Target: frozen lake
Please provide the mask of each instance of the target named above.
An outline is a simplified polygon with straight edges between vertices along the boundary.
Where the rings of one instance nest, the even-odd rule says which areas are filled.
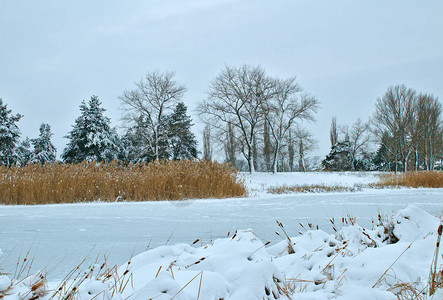
[[[200,200],[180,202],[104,203],[28,206],[0,206],[0,249],[4,252],[0,256],[0,266],[4,272],[13,272],[19,255],[24,255],[29,250],[34,259],[33,271],[46,266],[49,279],[60,279],[88,255],[91,261],[98,256],[107,255],[109,265],[120,265],[129,259],[132,254],[137,254],[145,250],[148,244],[152,247],[163,245],[170,239],[168,243],[191,243],[198,238],[205,243],[239,229],[251,228],[261,239],[276,242],[282,240],[274,233],[278,230],[275,219],[283,223],[289,235],[296,236],[301,229],[299,222],[305,225],[309,222],[330,233],[332,228],[328,220],[332,217],[339,219],[348,215],[356,217],[359,224],[363,226],[371,226],[371,221],[377,217],[377,213],[389,214],[412,203],[438,217],[443,213],[443,189],[391,189],[387,190],[369,190],[354,193],[304,194],[276,196],[264,195],[253,198],[215,200]]]

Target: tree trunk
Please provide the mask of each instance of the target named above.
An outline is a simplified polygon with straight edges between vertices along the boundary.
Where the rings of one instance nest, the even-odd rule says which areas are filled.
[[[158,131],[156,131],[155,134],[155,160],[157,161],[159,160],[158,147]]]
[[[277,173],[278,169],[277,171],[278,163],[278,154],[280,146],[280,142],[278,141],[276,141],[275,149],[274,153],[273,164],[273,172],[274,174]]]
[[[253,156],[251,152],[253,151],[249,151],[248,156],[248,162],[249,172],[252,173],[250,174],[255,173],[254,162]]]
[[[300,138],[299,145],[299,170],[305,172],[305,168],[304,153],[304,149],[303,142]]]
[[[268,173],[271,169],[271,156],[270,158],[271,152],[271,148],[270,137],[267,122],[264,122],[264,137],[263,135],[264,143],[264,147],[263,152],[265,161],[266,171],[268,171]]]
[[[254,140],[253,137],[251,142],[247,142],[248,152],[248,158],[247,156],[249,170],[250,174],[255,173],[254,159],[253,146]]]
[[[415,171],[418,171],[419,167],[419,160],[418,149],[418,145],[415,151]]]
[[[294,169],[294,157],[295,153],[294,148],[294,142],[292,139],[291,129],[290,131],[289,129],[289,142],[288,146],[289,164],[289,169],[292,173]]]
[[[253,163],[254,171],[258,169],[259,168],[257,164],[258,162],[258,154],[256,141],[255,134],[254,135],[252,141],[252,153]]]

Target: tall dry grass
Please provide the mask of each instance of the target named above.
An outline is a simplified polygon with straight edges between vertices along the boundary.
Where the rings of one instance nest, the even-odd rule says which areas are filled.
[[[245,196],[246,192],[243,182],[238,180],[236,172],[233,168],[219,163],[200,160],[201,161],[163,161],[146,164],[142,163],[122,166],[116,163],[99,164],[95,163],[41,165],[37,164],[32,164],[25,167],[10,167],[0,166],[0,204],[39,204],[84,202],[97,201],[147,201],[193,199],[198,198],[217,198]]]
[[[420,187],[431,188],[443,188],[443,171],[415,171],[411,172],[392,174],[388,174],[380,176],[380,182],[376,184],[379,186],[402,186],[416,188]]]
[[[273,187],[269,187],[267,190],[268,193],[276,194],[293,193],[321,193],[344,192],[356,192],[362,190],[362,186],[356,185],[352,186],[332,185],[332,186],[320,184],[315,184],[311,185],[299,185],[285,186],[287,185]]]

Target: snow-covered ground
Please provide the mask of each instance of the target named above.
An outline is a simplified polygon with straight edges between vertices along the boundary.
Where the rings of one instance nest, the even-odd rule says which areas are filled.
[[[241,172],[239,175],[244,181],[251,196],[262,196],[266,194],[268,188],[285,186],[304,185],[342,186],[347,187],[359,186],[364,187],[369,184],[378,182],[379,178],[382,173],[378,172],[305,172],[279,173],[273,174],[271,173],[257,172],[253,174]]]
[[[439,217],[443,212],[443,189],[404,189],[366,190],[354,193],[271,195],[265,194],[266,186],[304,184],[330,184],[351,185],[376,181],[375,175],[337,174],[335,178],[308,173],[284,175],[255,174],[245,180],[251,192],[255,188],[256,195],[250,198],[175,202],[120,203],[100,203],[65,205],[23,206],[0,206],[0,266],[4,272],[14,273],[18,255],[25,255],[28,250],[34,258],[34,271],[46,267],[50,281],[61,279],[87,255],[92,262],[99,255],[108,255],[108,265],[119,264],[123,273],[127,267],[126,261],[134,254],[130,267],[134,284],[125,290],[124,298],[131,295],[144,299],[161,295],[157,299],[169,299],[195,276],[195,279],[173,299],[195,299],[200,286],[200,299],[253,299],[272,298],[272,292],[282,294],[277,286],[283,286],[285,277],[300,292],[295,299],[329,299],[338,295],[338,299],[393,299],[393,294],[385,291],[399,280],[410,282],[418,281],[417,289],[426,283],[436,236],[427,232],[436,232]],[[394,213],[395,235],[401,239],[397,244],[387,245],[380,227],[373,230],[379,212],[387,217]],[[281,232],[275,220],[281,221],[293,241],[295,253],[288,255],[284,248],[288,245],[275,231]],[[107,286],[94,281],[85,281],[82,287],[85,299]],[[375,288],[370,288],[412,241],[411,246]],[[356,218],[357,225],[348,227],[341,224],[341,218],[349,215]],[[332,229],[329,218],[334,218],[339,234]],[[320,230],[309,230],[308,223],[319,226]],[[163,266],[156,278],[159,266]],[[148,246],[153,250],[144,252]]]

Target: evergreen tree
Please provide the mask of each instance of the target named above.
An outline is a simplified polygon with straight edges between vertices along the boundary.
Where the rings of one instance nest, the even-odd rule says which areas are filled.
[[[333,145],[331,151],[322,162],[322,164],[325,170],[330,171],[350,171],[353,167],[352,163],[352,159],[350,151],[350,145],[348,140],[341,142],[336,142],[334,146]]]
[[[23,141],[20,142],[16,149],[16,161],[15,163],[19,166],[26,166],[29,162],[31,158],[32,153],[31,148],[30,150],[31,144],[30,140],[27,136]]]
[[[187,108],[183,102],[179,102],[176,106],[172,114],[167,117],[167,121],[165,123],[167,127],[168,137],[168,146],[171,159],[176,160],[194,159],[197,158],[197,142],[194,135],[191,131],[192,122],[191,117],[187,115]]]
[[[375,154],[373,161],[374,164],[378,170],[389,170],[387,157],[387,150],[385,145],[383,144],[381,144]]]
[[[128,164],[133,162],[137,162],[138,160],[135,155],[137,153],[136,150],[132,136],[129,130],[119,139],[119,148],[118,155],[117,159],[125,164]]]
[[[20,137],[20,131],[16,123],[20,120],[22,116],[20,114],[12,115],[11,110],[7,110],[7,103],[4,104],[2,99],[0,97],[0,164],[9,166],[15,163],[17,159],[16,147]]]
[[[140,118],[134,120],[135,125],[129,128],[120,140],[119,159],[127,163],[134,162],[150,162],[155,160],[156,158],[155,150],[157,150],[158,159],[170,159],[170,154],[168,132],[168,116],[164,117],[161,125],[157,129],[157,138],[154,139],[154,133],[149,126],[146,126],[147,122],[143,115],[138,117]],[[155,139],[157,142],[157,146],[153,143]]]
[[[377,170],[386,171],[395,171],[396,167],[396,162],[395,155],[390,150],[393,143],[393,139],[386,131],[381,138],[381,143],[373,158],[373,162]]]
[[[97,96],[92,96],[87,105],[84,100],[80,106],[81,115],[75,121],[73,128],[66,137],[70,140],[62,155],[63,160],[69,163],[73,162],[77,163],[84,160],[89,161],[109,161],[117,158],[118,154],[118,137],[115,129],[110,127],[110,119],[103,115],[105,109],[100,106],[101,102]]]
[[[44,164],[48,162],[53,162],[56,158],[56,149],[52,143],[50,138],[54,135],[51,132],[51,128],[49,124],[42,123],[40,127],[40,133],[38,138],[31,140],[32,144],[34,148],[31,158],[31,162]]]

